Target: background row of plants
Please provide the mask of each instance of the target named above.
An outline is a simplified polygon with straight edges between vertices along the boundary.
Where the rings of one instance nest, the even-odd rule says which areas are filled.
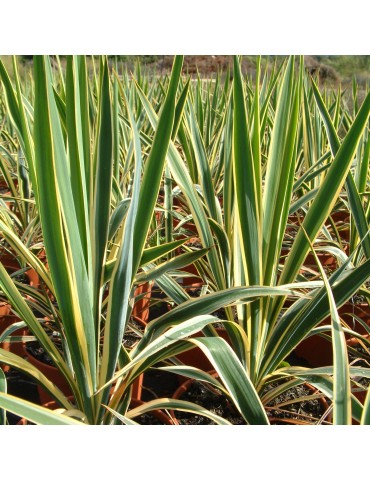
[[[11,72],[0,63],[1,92],[0,121],[1,194],[0,199],[0,278],[2,323],[0,330],[0,402],[2,423],[8,423],[9,412],[37,424],[135,424],[153,411],[162,422],[175,423],[179,411],[217,423],[270,424],[292,406],[315,399],[326,402],[324,412],[317,419],[296,413],[292,423],[369,424],[369,279],[370,275],[369,128],[370,94],[359,100],[355,81],[351,93],[351,109],[344,103],[342,90],[323,90],[305,70],[302,58],[289,58],[279,67],[263,68],[257,58],[255,82],[242,75],[240,58],[235,56],[232,76],[193,80],[182,74],[183,56],[176,56],[170,76],[152,77],[142,73],[139,66],[132,76],[117,63],[111,68],[104,56],[94,63],[93,74],[88,76],[85,57],[68,57],[66,68],[46,57],[36,56],[28,76],[20,79],[16,57]],[[224,398],[239,420],[235,422],[195,401],[154,394],[151,400],[141,394],[143,380],[153,378],[193,379]],[[9,373],[15,370],[29,377],[56,403],[42,406],[8,393]],[[60,384],[32,360],[29,346],[37,344],[62,379]],[[310,349],[306,362],[296,361],[305,344]],[[322,363],[316,361],[323,350],[329,357]],[[291,390],[305,392],[287,401]],[[300,386],[310,385],[310,397]]]
[[[370,80],[370,55],[304,55],[303,60],[306,68],[309,72],[318,74],[321,81],[330,86],[337,86],[339,82],[346,86],[350,85],[354,77],[361,91]],[[183,70],[186,74],[199,75],[204,78],[208,78],[212,75],[220,71],[224,73],[232,69],[233,56],[229,55],[187,55],[184,59]],[[142,70],[161,75],[170,71],[173,59],[172,55],[123,55],[119,56],[107,56],[110,62],[118,61],[124,68],[133,69],[137,63]],[[281,55],[261,55],[261,67],[273,70],[275,64],[279,66],[287,58]],[[254,77],[256,70],[256,56],[246,55],[242,57],[242,69],[250,75]],[[33,55],[23,55],[18,57],[19,63],[19,74],[21,78],[27,75],[32,63]],[[4,55],[0,56],[12,79],[12,57]],[[50,56],[52,62],[59,63],[64,69],[67,61],[66,56]],[[93,67],[94,58],[87,57],[87,67],[92,73]]]

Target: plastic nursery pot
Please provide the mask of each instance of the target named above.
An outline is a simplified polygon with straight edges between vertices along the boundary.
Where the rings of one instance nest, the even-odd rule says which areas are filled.
[[[2,317],[7,316],[10,312],[10,308],[11,310],[10,304],[6,302],[0,302],[0,321]]]
[[[44,263],[45,263],[47,259],[46,254],[46,252],[44,248],[42,248],[37,254],[38,259]]]
[[[201,289],[204,284],[203,280],[199,277],[199,273],[193,263],[187,266],[180,269],[185,275],[177,279],[178,282],[190,295],[196,293],[197,290]]]
[[[55,367],[39,360],[39,359],[34,356],[32,352],[28,349],[25,343],[22,346],[23,350],[22,355],[26,360],[34,366],[40,371],[56,386],[62,391],[64,395],[68,396],[72,396],[72,391],[67,381],[60,371]],[[45,404],[49,402],[53,401],[53,399],[42,386],[38,384],[37,386],[41,404]]]
[[[17,425],[28,425],[27,420],[25,418],[21,418],[18,422]]]
[[[144,322],[147,322],[149,317],[149,310],[151,297],[152,285],[150,281],[145,283],[141,284],[136,287],[134,292],[134,296],[136,300],[132,312],[132,316],[139,318]]]
[[[40,286],[40,278],[36,271],[33,269],[31,268],[25,272],[25,274],[28,278],[30,286],[37,288]]]
[[[332,343],[319,335],[312,335],[301,342],[294,351],[297,356],[302,358],[312,367],[321,367],[333,365],[333,354]],[[369,306],[366,304],[358,304],[346,303],[338,309],[339,316],[346,322],[351,329],[362,335],[366,334],[365,329],[357,322],[355,320],[352,315],[355,315],[361,318],[370,325],[370,315]],[[331,325],[330,317],[326,317],[319,325]]]
[[[168,297],[154,284],[152,289],[151,302],[148,319],[147,323],[149,323],[172,309],[172,305]]]
[[[17,261],[14,257],[9,255],[10,254],[6,254],[0,258],[1,261],[6,270],[10,275],[19,270],[21,270],[21,267]],[[40,280],[39,276],[35,270],[29,267],[24,273],[26,277],[26,283],[33,287],[38,288],[40,285]]]
[[[173,207],[181,209],[186,208],[186,200],[180,196],[176,195],[178,196],[173,196]]]
[[[338,264],[336,258],[330,254],[325,252],[316,252],[318,259],[325,270],[333,271],[337,268]],[[309,253],[306,257],[303,264],[302,268],[301,273],[308,270],[312,275],[319,275],[319,268],[316,262],[316,260],[313,254]],[[280,263],[284,264],[288,255],[291,251],[287,248],[282,248],[280,255]]]
[[[319,335],[311,335],[310,337],[306,338],[295,348],[294,352],[296,356],[301,358],[312,367],[321,367],[333,365],[333,358],[332,345],[331,341],[327,340]],[[326,320],[320,324],[325,325],[331,323]]]

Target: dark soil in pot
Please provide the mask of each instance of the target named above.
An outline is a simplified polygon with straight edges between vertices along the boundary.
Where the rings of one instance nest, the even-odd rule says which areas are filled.
[[[308,400],[301,400],[302,397],[309,397],[315,392],[315,388],[306,384],[302,384],[289,389],[276,397],[265,407],[269,418],[272,423],[276,425],[297,424],[316,424],[325,413],[328,407],[326,400],[322,398],[315,398]],[[277,387],[279,383],[276,382],[266,385],[263,395],[270,390]],[[294,401],[296,401],[287,405],[283,405],[284,403]]]
[[[185,289],[190,297],[195,298],[200,297],[201,295],[202,289],[200,288],[195,288],[185,287]]]
[[[244,420],[236,410],[231,403],[218,389],[211,387],[211,388],[197,381],[192,381],[189,386],[178,398],[184,400],[200,405],[213,413],[218,415],[226,419],[231,423],[235,425],[241,425],[246,424]],[[208,418],[198,414],[176,411],[175,414],[179,424],[182,425],[216,425],[213,421]]]
[[[55,366],[48,354],[40,344],[38,341],[33,341],[31,342],[27,342],[26,347],[27,352],[35,358],[41,362],[50,366]]]
[[[131,317],[129,326],[135,327],[133,328],[128,328],[123,338],[123,344],[126,349],[130,349],[139,341],[141,337],[139,333],[135,332],[134,328],[135,329],[140,332],[143,332],[145,328],[143,324],[138,321],[134,318],[132,318]]]
[[[274,425],[299,424],[315,424],[324,414],[328,408],[328,404],[324,399],[316,398],[301,401],[300,398],[309,396],[313,394],[315,389],[307,385],[300,385],[288,390],[274,399],[271,403],[266,406],[267,415]],[[185,391],[177,398],[195,403],[226,419],[234,425],[245,425],[246,423],[231,402],[217,389],[205,385],[194,380]],[[176,412],[175,415],[180,425],[213,425],[214,423],[209,419],[197,414],[182,412]],[[279,408],[279,405],[297,398],[297,402]],[[265,393],[270,389],[278,386],[278,382],[270,385],[266,388]]]
[[[146,414],[140,415],[141,416],[135,418],[134,421],[135,421],[141,425],[163,425],[163,422],[162,422],[157,418],[153,415],[149,413],[144,413]]]

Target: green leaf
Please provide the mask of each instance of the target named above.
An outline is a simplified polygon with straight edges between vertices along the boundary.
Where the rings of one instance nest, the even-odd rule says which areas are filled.
[[[84,425],[84,423],[62,414],[54,412],[48,409],[11,395],[0,392],[0,407],[4,408],[7,410],[36,424],[43,425]]]
[[[216,370],[239,411],[247,423],[257,425],[265,425],[269,424],[268,418],[257,392],[248,374],[231,348],[224,339],[217,337],[212,338],[204,338],[190,339],[188,340],[201,348]]]
[[[5,374],[1,368],[0,369],[0,393],[7,393],[7,383]],[[6,425],[6,410],[4,409],[0,409],[0,425]]]
[[[227,420],[194,403],[182,400],[173,399],[165,398],[145,402],[144,404],[129,411],[126,414],[128,418],[134,418],[145,413],[155,410],[162,409],[170,409],[192,413],[204,416],[208,418],[214,422],[219,425],[232,425]]]
[[[370,108],[370,92],[365,99],[349,131],[345,137],[312,203],[306,215],[302,225],[307,234],[310,241],[313,241],[332,210],[336,200],[348,174],[357,145],[368,120]],[[298,233],[285,263],[280,279],[281,284],[291,281],[295,276],[299,270],[309,250],[309,244],[301,228]]]

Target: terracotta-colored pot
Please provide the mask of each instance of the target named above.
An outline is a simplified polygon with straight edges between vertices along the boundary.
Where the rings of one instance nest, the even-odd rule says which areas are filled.
[[[190,389],[192,385],[197,380],[186,378],[180,385],[176,390],[172,396],[173,399],[181,399],[182,396]],[[175,423],[179,425],[180,425],[180,423],[176,416],[176,412],[174,410],[170,410],[171,417],[173,418]],[[239,415],[236,409],[232,403],[228,401],[227,400],[226,404],[231,411],[234,410],[236,415]],[[219,378],[217,372],[214,370],[208,370],[208,373],[214,377],[215,378]]]
[[[18,422],[17,425],[28,425],[28,423],[26,419],[25,418],[21,418]]]
[[[176,209],[183,210],[184,208],[187,209],[186,199],[178,195],[173,197],[173,205],[174,209]],[[164,202],[164,198],[163,196],[163,200]]]
[[[0,260],[8,273],[11,274],[21,269],[21,267],[16,259],[12,256],[6,252],[5,254],[1,256]],[[26,275],[29,285],[38,288],[40,284],[40,280],[39,276],[35,270],[29,267],[24,273]]]
[[[312,367],[320,367],[329,366],[333,365],[333,360],[332,343],[324,338],[323,338],[318,335],[313,335],[303,340],[295,349],[294,352],[296,356],[302,358],[306,362]]]
[[[140,400],[142,396],[143,384],[144,374],[141,374],[135,379],[132,385],[131,399]]]
[[[28,277],[30,286],[37,288],[40,286],[40,278],[38,274],[34,269],[31,268],[25,272],[25,275]]]
[[[355,337],[351,337],[350,339],[347,339],[346,344],[347,342],[347,346],[356,347],[360,345],[360,341],[359,339]],[[363,334],[363,338],[369,341],[370,339],[370,335],[368,334],[364,335]]]
[[[57,409],[62,408],[58,402],[54,400],[49,401],[49,402],[42,404],[43,407],[48,409],[53,410]],[[75,396],[71,395],[67,397],[68,401],[73,402]]]
[[[322,266],[331,271],[333,271],[337,268],[338,264],[337,263],[337,259],[329,253],[318,251],[316,253],[319,260]],[[308,253],[303,263],[303,267],[309,268],[315,272],[319,273],[319,269],[315,257],[312,253]],[[284,264],[289,253],[290,253],[290,249],[283,247],[280,254],[280,263]]]
[[[1,317],[6,316],[10,313],[11,308],[9,303],[5,302],[0,302],[0,320],[1,318]]]
[[[37,257],[38,257],[40,261],[45,262],[47,258],[46,255],[46,253],[45,248],[43,248],[37,253]]]
[[[199,289],[204,285],[203,281],[200,277],[198,272],[193,263],[184,267],[179,270],[185,272],[183,273],[191,274],[191,276],[184,276],[178,279],[179,284],[190,294]]]
[[[320,367],[333,365],[333,356],[332,343],[319,335],[314,335],[305,339],[298,345],[294,351],[297,356],[301,357],[313,367]],[[366,334],[366,330],[357,322],[351,319],[351,314],[357,315],[359,317],[370,325],[370,310],[368,304],[358,304],[346,303],[338,309],[339,316],[345,321],[351,329],[362,335]],[[319,325],[330,325],[331,322],[330,317],[326,317]]]
[[[72,395],[72,391],[66,379],[59,369],[53,366],[40,361],[30,352],[26,349],[26,344],[23,344],[23,357],[40,371],[56,386],[62,391],[64,395],[68,396]],[[45,404],[49,402],[54,400],[53,398],[41,385],[37,384],[37,386],[41,404]]]
[[[347,210],[337,210],[331,214],[331,217],[336,224],[340,222],[347,223],[349,222],[350,218],[350,212]]]

